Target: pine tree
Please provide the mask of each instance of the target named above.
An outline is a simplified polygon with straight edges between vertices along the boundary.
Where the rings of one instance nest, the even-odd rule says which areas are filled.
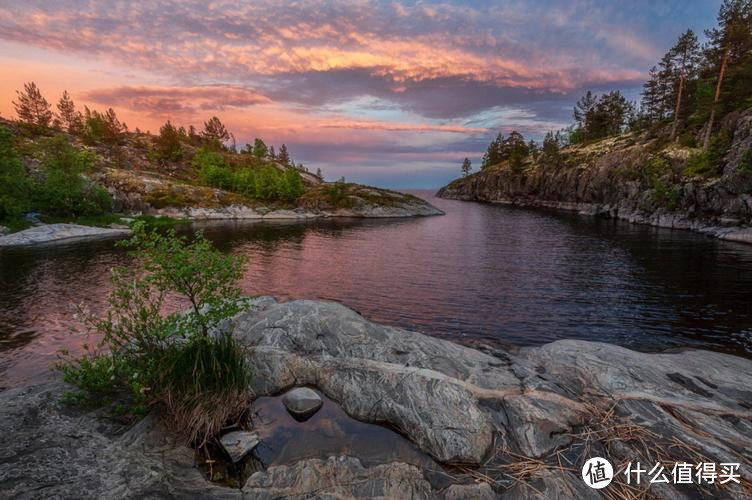
[[[81,132],[83,125],[83,118],[80,112],[75,109],[75,105],[67,91],[64,91],[60,99],[57,104],[58,113],[56,120],[65,131],[72,134],[78,134]]]
[[[202,136],[207,142],[212,143],[216,146],[223,147],[224,143],[230,139],[230,134],[223,123],[222,123],[218,117],[213,116],[210,120],[204,123],[204,131],[202,132]]]
[[[463,177],[465,177],[470,174],[472,168],[471,163],[471,161],[466,157],[463,161],[461,168],[461,170]]]
[[[50,105],[47,100],[43,97],[39,89],[34,82],[24,84],[24,91],[16,91],[18,102],[12,101],[20,121],[28,125],[41,128],[45,128],[49,126],[53,116]]]
[[[718,68],[718,76],[715,93],[708,122],[706,126],[703,148],[708,148],[716,114],[721,98],[721,90],[728,67],[733,66],[743,59],[748,58],[752,45],[752,0],[724,0],[720,8],[718,16],[718,27],[704,31],[709,41],[706,51],[706,60]]]
[[[697,72],[700,61],[700,47],[696,36],[692,30],[688,30],[681,35],[674,46],[669,50],[668,55],[675,70],[675,75],[678,82],[676,85],[674,116],[670,138],[675,141],[677,134],[677,129],[681,110],[681,106],[687,80],[695,77]]]
[[[178,129],[168,120],[160,129],[160,133],[155,142],[157,155],[160,159],[174,161],[181,160],[183,152],[181,142],[181,135]]]
[[[585,129],[588,116],[594,108],[597,102],[596,96],[589,89],[582,98],[576,102],[573,113],[575,120],[580,128]]]
[[[279,152],[277,155],[277,161],[283,165],[288,166],[289,166],[290,162],[290,157],[289,155],[285,144],[282,144],[280,148]]]
[[[269,151],[267,146],[261,138],[255,138],[252,150],[254,156],[259,159],[264,159],[268,155]]]

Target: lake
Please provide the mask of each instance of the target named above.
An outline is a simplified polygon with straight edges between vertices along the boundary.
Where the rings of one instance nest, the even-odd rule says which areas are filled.
[[[700,347],[752,357],[752,246],[724,242],[686,231],[659,229],[575,214],[436,199],[430,191],[414,191],[446,212],[445,216],[396,220],[331,219],[306,222],[234,222],[205,224],[204,231],[223,251],[245,254],[250,261],[241,287],[249,294],[272,294],[283,300],[308,298],[340,301],[373,320],[472,345],[482,343],[511,348],[570,338],[610,342],[645,351]],[[73,316],[76,304],[85,303],[95,312],[105,308],[111,266],[132,264],[132,259],[110,241],[0,251],[0,387],[51,378],[50,366],[61,348],[78,354],[87,340]]]

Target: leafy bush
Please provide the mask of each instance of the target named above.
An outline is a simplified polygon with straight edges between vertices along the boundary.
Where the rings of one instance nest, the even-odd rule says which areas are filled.
[[[68,143],[64,137],[59,136],[49,140],[45,147],[45,153],[46,157],[43,163],[44,175],[36,187],[36,203],[35,208],[47,215],[55,217],[70,217],[101,214],[111,210],[112,200],[106,189],[86,179],[83,175],[92,171],[96,158],[92,153],[78,150]]]
[[[31,191],[31,181],[26,172],[20,157],[14,147],[12,133],[5,127],[0,126],[0,221],[9,222],[19,218],[28,207],[29,195]]]
[[[654,182],[650,197],[652,202],[657,205],[672,211],[676,209],[678,205],[680,196],[680,189],[677,185],[668,183],[665,181],[660,179]]]
[[[658,156],[656,156],[643,165],[640,173],[643,180],[652,185],[659,179],[666,174],[669,168],[669,164],[665,158]]]
[[[703,151],[701,152],[693,153],[690,157],[684,172],[686,176],[694,177],[698,176],[703,177],[709,177],[716,174],[711,162],[711,155],[709,151]]]
[[[245,168],[238,170],[232,170],[221,153],[203,149],[194,156],[193,164],[204,181],[212,187],[239,193],[259,200],[294,202],[305,192],[303,181],[298,170],[290,167],[283,172],[276,168],[268,165],[253,169]]]
[[[84,322],[102,337],[99,347],[80,358],[66,358],[58,365],[66,380],[80,389],[66,400],[70,402],[106,403],[108,398],[120,393],[130,394],[131,410],[140,414],[155,405],[163,409],[173,425],[188,441],[201,444],[216,435],[222,427],[244,413],[249,399],[250,370],[242,349],[228,333],[211,333],[219,321],[239,311],[239,290],[236,285],[242,273],[243,258],[220,254],[200,233],[191,241],[176,235],[172,230],[163,235],[146,229],[141,221],[133,225],[134,236],[122,244],[140,258],[139,270],[120,268],[113,271],[113,290],[108,298],[109,310],[103,318],[94,316],[82,309]],[[163,314],[166,294],[178,294],[190,304],[190,312]]]

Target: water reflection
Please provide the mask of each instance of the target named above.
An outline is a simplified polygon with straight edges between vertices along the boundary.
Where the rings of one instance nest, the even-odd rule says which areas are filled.
[[[371,319],[469,343],[486,342],[504,346],[538,344],[564,338],[600,340],[645,350],[685,347],[701,347],[748,355],[752,350],[752,309],[748,301],[752,278],[752,246],[717,241],[694,233],[637,226],[570,214],[431,199],[447,216],[398,220],[340,219],[336,220],[216,223],[202,225],[207,235],[224,251],[247,254],[250,262],[241,286],[249,294],[271,294],[283,298],[322,298],[342,301]],[[0,251],[0,386],[47,376],[45,368],[60,347],[79,349],[85,337],[70,337],[72,305],[85,300],[96,310],[104,307],[110,267],[129,264],[129,256],[108,242],[41,249]]]

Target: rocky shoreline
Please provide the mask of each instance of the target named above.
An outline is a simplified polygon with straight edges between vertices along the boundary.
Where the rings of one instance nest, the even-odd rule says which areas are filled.
[[[719,225],[720,220],[696,219],[683,214],[676,214],[659,211],[648,213],[617,205],[580,202],[552,201],[532,198],[506,198],[502,196],[490,198],[483,196],[470,195],[444,186],[437,193],[437,197],[465,201],[472,201],[531,208],[543,208],[574,212],[585,215],[628,221],[630,223],[673,229],[690,230],[723,240],[743,243],[752,244],[752,226],[746,225],[736,225],[735,221],[729,221],[729,225]]]
[[[310,210],[299,208],[288,210],[274,210],[236,205],[217,208],[167,208],[151,211],[150,215],[191,221],[256,220],[308,220],[325,218],[399,218],[444,215],[443,211],[422,200],[388,206],[374,205],[365,205],[350,209],[339,209],[330,211]],[[127,236],[131,231],[124,225],[120,227],[97,227],[64,223],[40,224],[34,227],[14,233],[4,235],[0,232],[0,247],[18,247],[59,243],[90,241]]]
[[[295,386],[315,387],[359,421],[388,424],[445,467],[452,484],[437,489],[419,467],[401,462],[365,463],[357,456],[320,456],[268,467],[253,474],[241,488],[227,488],[206,481],[197,469],[193,451],[176,443],[155,417],[148,417],[131,426],[123,426],[99,412],[69,408],[58,402],[66,386],[59,382],[0,391],[0,432],[12,437],[0,451],[0,493],[21,498],[49,497],[106,498],[139,497],[270,498],[597,498],[624,485],[615,481],[604,490],[589,490],[579,476],[583,455],[605,456],[619,469],[629,461],[656,459],[658,449],[671,461],[703,459],[719,463],[740,463],[741,484],[713,485],[702,491],[687,485],[652,484],[648,493],[661,498],[683,498],[694,495],[744,499],[751,494],[752,404],[752,360],[709,351],[645,354],[608,344],[569,340],[509,352],[482,345],[475,349],[417,333],[372,323],[339,303],[303,300],[280,303],[269,297],[254,298],[248,310],[222,324],[246,347],[253,372],[253,390],[257,396],[275,395]],[[526,459],[538,465],[519,477],[514,466]]]
[[[126,228],[106,228],[60,223],[58,224],[43,224],[15,233],[0,236],[0,247],[30,246],[61,242],[67,243],[74,242],[99,240],[103,239],[123,237],[130,234],[130,230]]]
[[[570,145],[560,150],[553,159],[541,155],[515,170],[506,161],[454,181],[439,190],[437,196],[443,198],[565,210],[660,227],[692,230],[730,241],[752,243],[752,130],[752,108],[740,113],[732,113],[723,120],[722,128],[729,138],[728,149],[700,174],[693,171],[692,166],[704,153],[698,149],[660,141],[645,134],[624,134],[588,144]]]

